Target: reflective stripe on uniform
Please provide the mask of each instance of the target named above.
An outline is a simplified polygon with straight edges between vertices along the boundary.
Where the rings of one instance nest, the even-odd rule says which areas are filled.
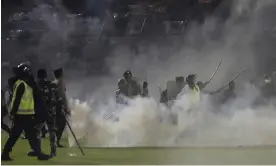
[[[19,107],[17,113],[17,114],[22,115],[30,115],[35,114],[34,108],[34,104],[33,91],[31,87],[24,81],[22,80],[17,80],[13,88],[13,95],[11,105],[11,109],[12,109],[14,102],[15,99],[17,94],[17,89],[22,82],[24,84],[25,90],[20,102]]]
[[[192,94],[192,100],[193,104],[197,104],[200,100],[200,89],[196,84],[192,90],[191,88]]]

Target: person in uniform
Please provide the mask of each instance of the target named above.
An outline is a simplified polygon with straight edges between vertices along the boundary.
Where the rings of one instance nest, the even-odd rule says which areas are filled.
[[[9,155],[13,147],[20,136],[23,130],[24,131],[28,140],[30,145],[37,155],[38,160],[48,160],[49,156],[41,152],[41,149],[39,137],[37,137],[37,131],[35,127],[36,126],[35,113],[36,115],[35,109],[35,105],[34,94],[32,84],[33,77],[29,65],[23,63],[18,65],[15,71],[15,73],[18,79],[14,85],[14,89],[12,97],[11,106],[10,117],[13,121],[13,125],[11,129],[10,135],[4,147],[2,154],[1,160],[8,161],[12,160]]]
[[[59,143],[62,137],[64,130],[66,126],[66,116],[70,115],[70,111],[68,107],[67,99],[66,94],[66,87],[63,78],[63,72],[62,68],[60,68],[53,71],[55,79],[53,82],[53,83],[56,87],[57,91],[57,95],[56,112],[56,123],[57,129],[56,133],[57,139],[57,147],[61,147],[59,148],[65,147]]]
[[[196,75],[194,74],[190,74],[190,76],[189,74],[187,78],[186,76],[186,84],[183,89],[179,94],[177,98],[178,98],[184,95],[184,94],[188,94],[191,101],[191,103],[192,105],[197,104],[200,100],[200,89],[196,83]]]
[[[142,89],[138,83],[134,78],[133,80],[132,72],[130,70],[126,70],[128,71],[125,71],[123,75],[125,82],[125,83],[127,90],[127,97],[133,98],[139,95],[142,95]]]
[[[48,129],[50,140],[50,145],[51,149],[50,156],[51,158],[55,156],[56,156],[56,113],[55,106],[56,98],[57,94],[55,85],[49,81],[47,79],[47,73],[45,69],[39,69],[37,73],[37,79],[38,77],[37,84],[43,99],[47,108],[46,107],[47,113],[46,124]],[[44,128],[41,129],[42,135],[46,136],[47,131],[44,124]],[[35,155],[33,152],[33,155],[31,154],[28,155],[33,156]]]

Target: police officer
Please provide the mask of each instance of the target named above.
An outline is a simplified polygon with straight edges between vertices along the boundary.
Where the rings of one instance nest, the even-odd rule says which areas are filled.
[[[132,72],[130,70],[126,70],[128,71],[125,71],[123,75],[125,81],[126,87],[127,85],[127,90],[128,92],[127,97],[131,97],[131,98],[142,94],[142,89],[139,84],[138,84],[136,80],[134,80],[132,76]]]
[[[185,94],[189,94],[189,97],[191,101],[192,106],[193,105],[198,103],[200,99],[200,89],[196,83],[196,75],[194,74],[190,74],[190,76],[189,74],[187,78],[186,76],[186,83],[187,85],[183,88],[182,92],[178,95],[178,97],[183,95]]]
[[[50,142],[51,151],[50,153],[50,157],[52,157],[56,156],[56,125],[56,112],[55,108],[56,96],[56,88],[54,84],[47,80],[47,73],[45,69],[39,69],[37,73],[37,79],[38,77],[37,84],[39,89],[45,103],[47,107],[47,113],[46,124],[49,132]],[[45,133],[41,133],[45,135],[47,132],[48,131],[43,131],[43,127],[41,131]],[[29,153],[30,156],[34,156],[33,155]]]
[[[7,141],[4,147],[2,154],[1,160],[5,160],[8,161],[12,160],[9,155],[12,149],[23,130],[24,131],[29,142],[29,143],[36,153],[39,160],[48,160],[49,156],[41,152],[40,140],[37,136],[37,131],[34,127],[36,123],[35,118],[35,103],[32,84],[32,74],[29,65],[23,63],[18,65],[15,71],[17,78],[18,78],[14,86],[14,90],[11,105],[10,117],[13,121],[13,127],[12,125],[10,136]]]
[[[116,103],[121,104],[127,104],[125,98],[125,96],[129,95],[128,94],[128,90],[127,85],[124,79],[120,79],[117,85],[118,87],[116,91]]]
[[[60,144],[60,141],[62,137],[62,135],[66,126],[66,119],[65,119],[67,115],[70,115],[70,111],[68,107],[67,99],[66,94],[66,89],[65,84],[63,78],[63,72],[62,68],[60,68],[53,71],[55,79],[53,82],[57,89],[57,94],[56,113],[56,121],[57,129],[56,133],[57,139],[57,146],[61,148],[64,147],[64,146]]]

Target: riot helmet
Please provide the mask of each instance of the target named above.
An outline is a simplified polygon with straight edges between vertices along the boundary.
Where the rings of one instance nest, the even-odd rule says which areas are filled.
[[[196,75],[194,74],[190,74],[190,76],[189,74],[187,78],[186,76],[186,80],[187,84],[191,86],[191,85],[195,85],[196,81]]]
[[[130,80],[132,78],[132,74],[130,70],[128,70],[124,72],[123,76],[126,80]]]
[[[13,70],[15,74],[18,78],[24,79],[28,79],[28,78],[32,77],[32,73],[31,71],[30,64],[28,62],[24,62],[24,63],[19,64],[17,67],[13,68]]]

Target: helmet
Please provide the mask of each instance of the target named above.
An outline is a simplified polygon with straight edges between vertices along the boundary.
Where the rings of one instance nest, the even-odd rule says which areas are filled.
[[[132,74],[130,70],[126,70],[128,71],[125,71],[123,75],[125,78],[131,76],[132,78]]]
[[[186,76],[186,80],[187,82],[191,80],[195,80],[196,79],[196,75],[194,74],[190,74],[190,76],[189,74],[187,78]]]
[[[13,70],[16,76],[21,77],[25,77],[23,78],[30,77],[32,75],[30,65],[28,62],[24,62],[24,63],[19,64],[17,67],[13,68]]]
[[[39,69],[37,73],[37,77],[41,79],[47,78],[47,73],[45,69]]]

